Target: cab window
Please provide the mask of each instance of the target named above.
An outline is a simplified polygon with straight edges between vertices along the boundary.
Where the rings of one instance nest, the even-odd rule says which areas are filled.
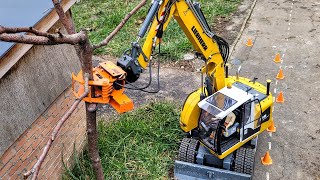
[[[244,105],[244,125],[248,124],[252,122],[251,117],[251,104],[252,103],[248,102]]]
[[[216,93],[206,100],[207,102],[220,109],[223,111],[225,111],[235,104],[237,103],[237,101],[228,96],[225,95],[219,92]]]

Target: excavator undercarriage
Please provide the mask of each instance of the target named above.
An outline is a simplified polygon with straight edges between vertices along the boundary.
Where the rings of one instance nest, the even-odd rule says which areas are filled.
[[[254,159],[257,143],[257,137],[244,146],[240,148],[222,160],[213,155],[205,146],[201,145],[197,139],[189,138],[184,138],[181,143],[179,150],[178,160],[175,163],[174,170],[175,174],[175,178],[180,179],[212,179],[241,180],[245,180],[250,179],[253,172],[254,164]]]

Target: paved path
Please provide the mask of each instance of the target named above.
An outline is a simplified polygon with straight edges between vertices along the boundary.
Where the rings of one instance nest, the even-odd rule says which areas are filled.
[[[260,135],[258,151],[256,158],[256,162],[254,179],[320,179],[320,120],[318,116],[320,104],[320,53],[319,49],[320,39],[320,0],[258,0],[258,1],[248,25],[235,50],[232,59],[239,59],[242,63],[242,76],[253,78],[258,77],[260,82],[264,82],[267,79],[273,79],[272,91],[277,93],[283,90],[285,97],[285,103],[282,105],[276,104],[274,111],[274,119],[278,131],[271,136],[267,133]],[[273,165],[269,166],[262,166],[260,162],[260,158],[269,148],[273,161]],[[284,70],[285,79],[277,82],[275,77],[279,69],[280,65]],[[272,61],[274,56],[277,52],[281,53],[283,62],[282,64],[276,64]],[[244,46],[245,40],[250,37],[254,40],[254,46],[250,48]],[[235,72],[235,67],[231,71]],[[271,148],[268,143],[271,142]]]

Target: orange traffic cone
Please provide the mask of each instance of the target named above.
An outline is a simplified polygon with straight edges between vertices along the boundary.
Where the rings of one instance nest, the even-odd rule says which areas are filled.
[[[284,96],[282,91],[280,91],[278,97],[277,95],[276,102],[279,103],[284,103]]]
[[[246,46],[250,47],[253,46],[253,42],[251,38],[249,38],[246,44]]]
[[[282,68],[280,68],[279,72],[276,77],[276,78],[280,80],[284,79],[285,75],[284,77]]]
[[[280,53],[277,53],[273,61],[277,63],[280,63],[281,61],[281,57]]]
[[[271,165],[272,164],[272,160],[270,155],[268,150],[265,155],[263,156],[265,157],[261,157],[261,161],[263,165]]]
[[[274,124],[274,121],[272,121],[271,127],[270,125],[267,129],[268,132],[274,132],[272,133],[276,132],[276,128]]]

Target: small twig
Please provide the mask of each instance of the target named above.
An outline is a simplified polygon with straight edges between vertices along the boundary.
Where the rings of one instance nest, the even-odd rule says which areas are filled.
[[[132,15],[136,13],[139,9],[145,5],[147,0],[143,0],[129,13],[128,13],[125,17],[115,29],[101,42],[97,45],[95,45],[94,44],[93,49],[101,48],[99,47],[106,46],[113,38],[120,30],[126,23]]]
[[[24,174],[24,179],[27,179],[30,175],[34,174],[33,175],[32,179],[34,180],[37,179],[38,174],[40,170],[41,166],[45,159],[53,142],[57,136],[61,128],[66,121],[71,115],[79,104],[83,98],[84,98],[88,95],[89,91],[88,83],[89,79],[89,74],[86,73],[84,78],[85,82],[84,87],[85,85],[85,92],[77,99],[75,101],[68,111],[64,114],[62,118],[60,119],[52,132],[51,137],[49,138],[47,143],[41,155],[36,163],[31,170],[30,170]]]

